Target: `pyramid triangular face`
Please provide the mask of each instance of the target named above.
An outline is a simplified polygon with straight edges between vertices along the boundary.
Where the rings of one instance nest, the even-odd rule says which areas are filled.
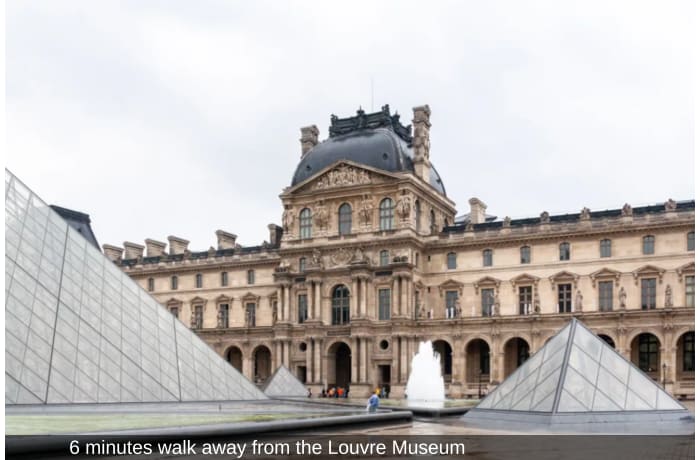
[[[5,347],[6,370],[5,404],[86,403],[266,399],[266,396],[127,276],[10,173],[6,171],[6,209],[5,222],[6,244],[6,342]]]
[[[307,397],[308,391],[301,381],[298,380],[286,366],[280,366],[266,383],[263,389],[264,393],[270,397]]]

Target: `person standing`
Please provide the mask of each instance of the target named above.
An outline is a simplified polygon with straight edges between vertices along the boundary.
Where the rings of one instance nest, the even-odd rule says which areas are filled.
[[[379,400],[378,391],[375,391],[370,397],[368,401],[367,407],[367,411],[370,413],[376,413],[377,409],[379,406]]]

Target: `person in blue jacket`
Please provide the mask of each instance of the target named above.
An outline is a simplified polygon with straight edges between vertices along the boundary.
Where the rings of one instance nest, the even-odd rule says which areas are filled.
[[[375,413],[376,412],[378,407],[379,407],[379,400],[378,391],[375,391],[371,396],[368,401],[367,407],[367,411],[371,413]]]

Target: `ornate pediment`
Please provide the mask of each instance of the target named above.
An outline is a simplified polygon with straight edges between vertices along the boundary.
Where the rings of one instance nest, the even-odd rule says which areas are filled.
[[[233,298],[224,294],[223,294],[214,299],[216,304],[225,303],[231,303],[233,300]]]
[[[510,282],[514,291],[518,285],[533,285],[537,286],[539,282],[540,278],[532,275],[526,274],[522,274],[510,280]]]
[[[438,285],[439,293],[442,298],[444,292],[449,291],[458,290],[461,297],[464,285],[465,284],[452,279],[450,279]]]
[[[552,290],[554,290],[557,284],[571,282],[576,289],[578,283],[579,275],[566,271],[561,271],[549,277],[550,282]]]
[[[170,307],[172,306],[181,307],[183,303],[183,301],[173,297],[174,298],[171,298],[167,301],[165,303],[166,306]]]
[[[197,296],[190,300],[190,305],[194,306],[195,305],[205,306],[208,300],[201,297]]]
[[[385,183],[393,178],[384,171],[380,171],[373,168],[347,161],[339,161],[294,187],[288,191],[293,193],[302,192],[313,192],[351,186],[366,185]]]
[[[640,277],[658,277],[659,284],[662,284],[663,280],[664,269],[651,265],[646,265],[632,272],[634,279],[636,285]]]
[[[679,282],[682,282],[683,278],[683,276],[688,275],[694,275],[695,268],[694,266],[694,262],[690,262],[690,263],[684,265],[676,269],[679,278]]]
[[[477,294],[479,293],[479,289],[486,288],[495,287],[493,288],[499,289],[501,281],[489,276],[485,276],[474,282],[475,292]]]
[[[590,274],[589,275],[593,286],[595,289],[597,282],[602,280],[604,281],[614,279],[615,281],[615,285],[619,287],[620,278],[622,274],[621,272],[607,268],[603,268]]]
[[[253,293],[249,291],[248,293],[241,297],[242,302],[244,309],[246,303],[256,303],[256,306],[260,299],[260,296]]]

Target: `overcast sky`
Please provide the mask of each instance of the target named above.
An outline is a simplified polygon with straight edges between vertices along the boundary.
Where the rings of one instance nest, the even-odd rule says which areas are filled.
[[[242,245],[258,244],[268,237],[266,224],[282,220],[278,195],[289,183],[300,156],[299,127],[316,123],[326,139],[330,115],[352,116],[360,105],[368,111],[387,103],[409,124],[412,106],[428,103],[432,109],[431,158],[460,214],[468,208],[467,200],[475,195],[487,203],[489,215],[520,217],[578,211],[584,206],[597,209],[694,198],[693,170],[692,43],[693,5],[691,1],[527,1],[419,2],[101,1],[7,0],[6,59],[7,166],[48,202],[89,213],[100,245],[179,236],[190,240],[192,250],[205,250],[216,244],[214,232],[219,228],[237,234]]]

